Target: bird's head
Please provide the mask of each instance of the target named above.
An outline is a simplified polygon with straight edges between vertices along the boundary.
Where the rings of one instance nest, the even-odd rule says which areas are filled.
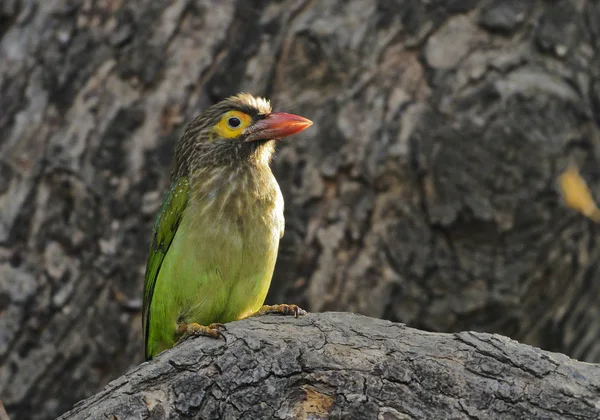
[[[310,120],[296,115],[272,111],[268,100],[247,94],[239,94],[211,106],[189,124],[177,147],[175,172],[180,174],[196,167],[232,166],[245,163],[268,164],[274,149],[274,141],[300,132],[312,125]]]

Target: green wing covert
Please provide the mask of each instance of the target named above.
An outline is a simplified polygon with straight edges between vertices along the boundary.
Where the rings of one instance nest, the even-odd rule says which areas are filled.
[[[181,177],[173,182],[169,190],[165,196],[155,223],[153,231],[153,238],[147,263],[144,287],[142,320],[143,324],[145,351],[147,348],[148,332],[150,308],[154,289],[161,265],[177,231],[180,223],[188,200],[189,190],[189,180],[185,177]]]

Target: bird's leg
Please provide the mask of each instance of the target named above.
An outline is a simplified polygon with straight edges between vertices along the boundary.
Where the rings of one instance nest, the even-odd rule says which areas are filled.
[[[292,316],[296,317],[307,314],[307,312],[298,306],[294,304],[280,304],[276,305],[263,305],[259,310],[249,316],[259,316],[269,314],[294,315]]]
[[[225,338],[221,330],[226,330],[226,328],[223,324],[219,323],[213,323],[207,326],[204,326],[197,323],[179,323],[177,329],[177,334],[180,336],[179,341],[182,341],[186,339],[191,336],[206,336],[214,338],[218,338],[222,337]]]

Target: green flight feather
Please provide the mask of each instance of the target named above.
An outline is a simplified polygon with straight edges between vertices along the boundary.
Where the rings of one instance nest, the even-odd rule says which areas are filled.
[[[161,266],[176,233],[181,221],[188,201],[189,191],[189,183],[187,177],[179,177],[171,186],[164,199],[156,220],[153,231],[153,238],[146,269],[143,300],[143,310],[142,314],[146,357],[148,357],[148,344],[150,319],[150,308],[156,283]]]

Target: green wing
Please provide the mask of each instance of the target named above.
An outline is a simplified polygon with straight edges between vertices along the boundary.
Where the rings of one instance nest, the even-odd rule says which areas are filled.
[[[155,223],[153,231],[153,238],[147,263],[144,288],[142,321],[144,334],[144,346],[146,352],[149,333],[149,326],[150,308],[156,282],[161,266],[176,233],[180,223],[188,200],[189,188],[189,183],[187,177],[181,177],[174,181],[164,199]]]

